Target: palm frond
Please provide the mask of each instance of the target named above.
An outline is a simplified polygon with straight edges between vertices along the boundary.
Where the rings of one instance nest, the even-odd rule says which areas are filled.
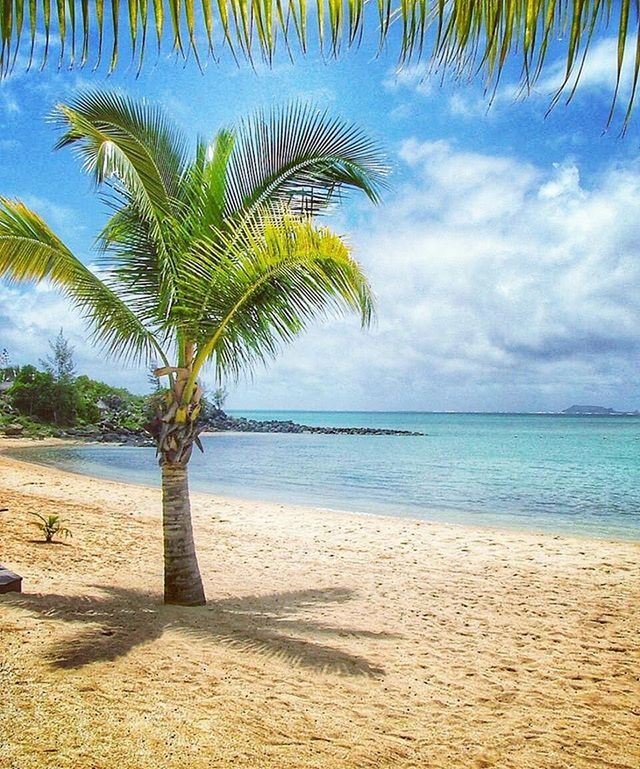
[[[147,360],[164,356],[153,334],[112,289],[77,258],[52,231],[40,217],[19,201],[0,198],[0,276],[18,283],[36,283],[46,279],[63,291],[80,310],[93,329],[94,340],[110,354],[135,360]]]
[[[229,159],[236,141],[235,135],[232,131],[224,129],[219,131],[211,143],[200,142],[197,148],[195,161],[188,167],[181,184],[178,221],[178,229],[182,238],[184,250],[188,250],[191,243],[201,235],[209,236],[212,228],[217,229],[223,227],[226,213],[226,207]]]
[[[105,183],[110,184],[117,198],[146,223],[146,234],[157,257],[156,267],[161,279],[162,296],[170,307],[174,293],[173,283],[176,269],[174,249],[170,246],[171,234],[174,229],[175,201],[179,196],[183,177],[188,167],[186,142],[160,108],[143,100],[132,100],[116,91],[95,91],[83,92],[68,104],[59,104],[54,111],[54,119],[65,131],[55,147],[72,146],[81,158],[85,170],[91,174],[98,185]],[[114,231],[108,228],[103,235],[104,245],[109,245],[107,234]]]
[[[99,249],[97,263],[109,276],[109,283],[116,289],[118,294],[146,324],[156,325],[169,312],[176,290],[175,280],[167,280],[148,222],[141,218],[136,208],[126,204],[115,210],[98,237],[97,242]]]
[[[215,0],[203,0],[198,8],[192,0],[153,0],[153,14],[149,13],[148,0],[111,0],[109,12],[105,13],[105,0],[81,1],[82,48],[80,65],[87,63],[90,48],[100,62],[105,35],[112,40],[110,71],[117,66],[120,45],[125,44],[138,56],[140,67],[144,61],[148,26],[153,25],[159,48],[163,42],[185,57],[191,53],[200,56],[199,43],[212,53],[216,40],[250,60],[260,55],[268,62],[272,62],[279,38],[288,50],[296,43],[304,53],[313,35],[326,55],[338,57],[343,47],[357,45],[368,34],[379,38],[380,47],[389,42],[396,47],[401,64],[424,56],[436,70],[451,71],[458,76],[484,74],[489,87],[498,81],[510,56],[521,62],[525,88],[533,84],[545,65],[551,48],[560,49],[566,68],[565,87],[572,93],[571,78],[580,74],[595,31],[611,31],[618,41],[619,51],[617,61],[612,63],[614,104],[619,97],[619,85],[626,59],[631,61],[632,87],[627,99],[627,122],[633,107],[640,64],[640,7],[637,0],[381,0],[367,5],[363,0],[318,0],[310,5],[304,0]],[[37,39],[44,37],[42,64],[48,60],[51,36],[59,42],[62,60],[72,66],[76,58],[76,2],[57,1],[57,13],[51,13],[51,0],[1,0],[0,5],[0,77],[9,74],[22,47],[30,48],[31,60]],[[317,24],[308,25],[310,16]]]
[[[161,218],[171,212],[172,200],[178,196],[180,181],[187,163],[188,151],[187,143],[159,106],[143,100],[132,99],[116,91],[88,90],[81,93],[67,104],[57,104],[51,118],[64,131],[55,148],[73,146],[83,162],[84,169],[91,174],[98,185],[114,178],[123,186],[145,214]]]
[[[372,201],[377,202],[388,167],[377,145],[355,126],[299,103],[265,113],[261,112],[242,122],[237,130],[235,143],[229,159],[227,185],[226,212],[228,216],[247,216],[267,205],[285,206],[304,215],[316,215],[345,190],[350,188],[362,190]]]
[[[210,359],[214,360],[219,378],[232,378],[275,355],[314,319],[356,310],[363,325],[368,325],[373,315],[373,298],[368,282],[344,241],[325,227],[316,227],[311,220],[288,214],[277,220],[263,221],[258,225],[247,225],[242,237],[220,234],[208,250],[203,246],[199,262],[204,273],[199,281],[191,280],[193,306],[204,309],[198,323],[197,354],[193,377],[194,383],[200,367]]]

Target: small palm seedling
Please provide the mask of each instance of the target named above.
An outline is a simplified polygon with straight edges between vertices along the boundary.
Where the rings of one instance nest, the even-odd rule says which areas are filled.
[[[63,525],[58,515],[54,515],[44,516],[38,513],[32,512],[29,514],[34,516],[39,520],[30,522],[34,525],[41,531],[45,538],[45,543],[52,543],[54,537],[57,536],[68,538],[72,536],[71,530]]]

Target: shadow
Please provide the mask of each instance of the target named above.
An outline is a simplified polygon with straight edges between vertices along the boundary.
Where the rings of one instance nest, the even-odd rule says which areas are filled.
[[[75,635],[50,647],[46,659],[55,667],[73,669],[96,662],[116,660],[137,646],[159,639],[166,630],[175,630],[206,642],[215,642],[243,650],[254,651],[314,670],[354,676],[383,676],[385,669],[371,663],[366,657],[352,654],[320,641],[317,637],[354,636],[361,638],[393,638],[392,634],[332,626],[304,617],[304,611],[323,604],[344,603],[352,598],[353,592],[347,589],[303,590],[213,601],[202,607],[190,608],[163,605],[157,601],[159,596],[141,591],[96,585],[103,595],[78,597],[46,594],[20,594],[3,596],[3,603],[25,610],[46,620],[61,620],[81,627]]]

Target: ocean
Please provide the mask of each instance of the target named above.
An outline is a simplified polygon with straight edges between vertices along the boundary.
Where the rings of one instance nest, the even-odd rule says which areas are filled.
[[[425,432],[424,436],[376,436],[224,433],[204,438],[205,454],[195,452],[190,467],[191,489],[200,492],[372,514],[408,517],[436,521],[607,538],[640,540],[640,417],[576,416],[541,414],[456,414],[401,412],[370,412],[232,411],[232,415],[258,419],[287,419],[310,425],[389,428]],[[88,475],[158,486],[159,474],[153,449],[112,446],[81,445],[72,447],[22,449],[33,460]]]

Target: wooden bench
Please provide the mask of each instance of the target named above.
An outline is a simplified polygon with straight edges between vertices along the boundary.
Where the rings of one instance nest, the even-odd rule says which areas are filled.
[[[13,592],[21,593],[22,588],[22,577],[12,572],[1,564],[0,565],[0,594],[4,593]]]

